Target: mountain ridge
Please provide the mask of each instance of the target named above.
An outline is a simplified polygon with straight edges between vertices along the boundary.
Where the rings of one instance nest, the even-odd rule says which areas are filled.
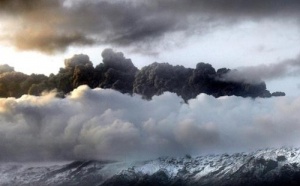
[[[98,161],[94,160],[54,163],[38,163],[34,164],[26,163],[0,163],[0,185],[5,186],[24,185],[33,186],[41,185],[52,186],[56,185],[72,186],[79,185],[102,186],[129,185],[142,186],[146,185],[199,186],[214,185],[218,186],[263,185],[275,185],[279,186],[300,185],[300,148],[279,148],[277,149],[266,149],[248,153],[242,153],[211,155],[192,157],[188,155],[184,157],[162,157],[152,160],[131,162]]]

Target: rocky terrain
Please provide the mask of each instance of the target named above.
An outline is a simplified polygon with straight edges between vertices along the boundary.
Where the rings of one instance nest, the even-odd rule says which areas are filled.
[[[242,153],[215,155],[211,155],[192,157],[189,154],[184,157],[162,157],[154,160],[133,162],[97,161],[52,162],[27,163],[3,162],[0,165],[0,186],[6,186],[28,185],[33,186],[43,185],[48,186],[73,186],[77,185],[102,186],[119,186],[170,185],[209,186],[207,185],[226,186],[271,185],[279,186],[300,185],[300,149],[292,148],[281,148],[279,149],[271,149],[261,150],[250,153]]]

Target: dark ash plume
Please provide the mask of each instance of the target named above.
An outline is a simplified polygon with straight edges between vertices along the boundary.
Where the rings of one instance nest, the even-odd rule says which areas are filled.
[[[105,49],[102,53],[103,63],[101,63],[94,68],[88,56],[83,54],[75,55],[72,58],[64,60],[65,68],[61,68],[56,75],[52,74],[48,77],[41,75],[37,75],[33,74],[29,76],[19,72],[14,72],[12,67],[2,66],[3,72],[0,76],[0,92],[2,97],[6,97],[10,96],[19,97],[24,94],[28,94],[39,95],[43,92],[55,89],[62,95],[67,94],[81,85],[87,85],[91,88],[101,88],[118,90],[122,93],[134,94],[132,93],[141,94],[144,98],[149,99],[156,95],[160,95],[166,92],[173,92],[180,96],[186,101],[196,97],[201,93],[205,93],[216,97],[233,95],[245,97],[271,97],[272,95],[266,88],[266,84],[261,80],[256,82],[252,82],[250,76],[248,81],[240,81],[239,76],[232,79],[225,79],[232,75],[232,72],[239,73],[237,70],[232,71],[229,69],[223,68],[216,71],[210,64],[204,63],[198,63],[195,69],[190,68],[186,68],[182,66],[173,66],[167,63],[154,63],[139,70],[135,67],[130,59],[125,58],[123,53],[119,52],[115,52],[111,49]],[[276,96],[284,94],[275,93]]]

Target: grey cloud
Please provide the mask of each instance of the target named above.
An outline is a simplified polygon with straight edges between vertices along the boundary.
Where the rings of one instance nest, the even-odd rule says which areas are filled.
[[[269,80],[276,79],[284,77],[293,76],[300,76],[300,55],[294,59],[290,59],[282,61],[277,63],[273,63],[266,65],[264,64],[256,66],[242,67],[238,68],[238,70],[233,70],[226,74],[223,78],[230,81],[254,83],[260,82],[263,80]]]
[[[72,45],[77,46],[91,45],[96,42],[92,39],[87,37],[79,33],[66,33],[62,34],[50,33],[46,31],[39,31],[36,33],[28,32],[24,31],[23,33],[18,33],[10,40],[13,42],[14,46],[18,48],[20,50],[38,50],[45,53],[52,54],[50,53],[60,52],[66,50],[66,48]],[[27,39],[29,35],[30,39]]]
[[[160,96],[156,96],[150,101],[142,100],[140,96],[130,96],[108,89],[90,89],[86,86],[81,86],[64,99],[55,98],[53,93],[39,97],[29,96],[24,96],[18,99],[10,98],[0,100],[0,161],[23,160],[59,160],[82,159],[109,159],[152,158],[157,156],[193,154],[240,151],[267,147],[294,146],[300,141],[299,134],[300,130],[298,109],[300,104],[299,97],[295,100],[287,97],[254,100],[237,97],[226,97],[216,98],[202,94],[195,99],[190,100],[188,104],[183,104],[181,98],[171,93],[165,93]]]
[[[39,40],[43,40],[44,48],[39,48],[40,46],[35,45],[35,39],[34,35],[26,34],[28,40],[21,40],[27,48],[17,45],[15,46],[23,50],[59,51],[75,44],[89,45],[96,44],[107,44],[127,47],[142,51],[142,50],[151,48],[153,50],[169,36],[175,33],[188,34],[203,34],[215,30],[218,25],[229,25],[241,22],[247,20],[258,21],[262,19],[267,19],[274,20],[284,18],[298,20],[300,4],[298,1],[268,0],[264,1],[254,0],[230,0],[226,1],[214,0],[210,1],[200,0],[189,0],[185,1],[175,0],[132,1],[81,1],[69,2],[69,6],[65,6],[65,1],[54,0],[31,1],[9,0],[0,0],[0,13],[14,17],[18,15],[20,19],[15,19],[14,25],[10,25],[10,30],[18,30],[13,35],[22,35],[22,27],[29,25],[41,36]],[[53,34],[51,38],[54,42],[50,42],[48,37],[43,34],[44,30],[40,28],[45,28]],[[79,38],[61,37],[76,33],[81,35]],[[16,41],[8,39],[12,44],[16,44]],[[213,30],[209,30],[212,24],[215,26]],[[57,47],[57,50],[52,48]]]
[[[0,11],[3,11],[7,13],[13,13],[17,15],[21,13],[24,13],[34,11],[41,8],[43,9],[53,7],[57,7],[61,5],[60,0],[0,0]]]

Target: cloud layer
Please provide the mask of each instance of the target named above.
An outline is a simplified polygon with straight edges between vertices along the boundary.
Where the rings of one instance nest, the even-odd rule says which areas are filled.
[[[224,1],[214,0],[210,1],[200,0],[189,0],[185,1],[177,0],[166,0],[162,1],[158,0],[148,1],[122,0],[117,1],[99,0],[78,1],[55,0],[35,0],[31,1],[15,0],[0,0],[0,14],[4,17],[0,20],[10,20],[3,30],[1,38],[2,42],[7,42],[13,45],[20,50],[37,50],[48,53],[66,50],[69,46],[80,45],[105,44],[130,47],[134,49],[146,52],[150,44],[154,49],[159,46],[163,40],[166,44],[169,37],[173,35],[182,35],[181,42],[188,36],[203,34],[217,30],[221,26],[228,26],[246,21],[277,20],[284,19],[299,22],[299,13],[300,3],[296,0],[287,1],[279,0],[267,0],[263,1],[255,0],[232,0]]]
[[[243,151],[266,147],[295,146],[299,145],[300,119],[298,112],[300,108],[300,98],[293,100],[287,97],[264,99],[248,99],[236,97],[226,97],[216,98],[202,94],[185,104],[181,98],[171,93],[165,93],[160,96],[153,97],[151,101],[142,100],[139,96],[128,96],[112,90],[95,89],[91,90],[85,86],[81,86],[64,99],[55,98],[53,94],[49,94],[40,97],[24,96],[18,99],[10,98],[0,100],[0,161],[17,160],[49,160],[72,159],[114,159],[151,158],[166,155],[183,155],[187,153],[195,154],[219,152]]]

